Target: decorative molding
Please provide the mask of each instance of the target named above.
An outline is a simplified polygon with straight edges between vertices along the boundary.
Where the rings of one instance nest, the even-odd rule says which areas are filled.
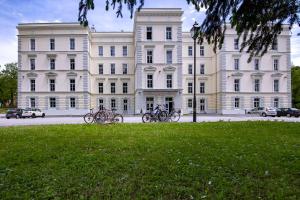
[[[148,66],[150,67],[146,67],[145,66],[144,71],[156,71],[156,67]]]
[[[31,78],[35,78],[39,75],[37,73],[31,72],[29,73],[27,73],[27,77]]]
[[[284,75],[281,73],[275,73],[270,76],[272,77],[278,77],[278,78]]]
[[[244,74],[240,72],[235,72],[237,73],[232,73],[231,76],[236,77],[242,77]]]
[[[264,73],[258,72],[254,73],[252,73],[251,76],[253,78],[262,78],[264,75]]]
[[[176,71],[176,68],[171,66],[166,66],[168,67],[164,67],[163,70],[166,71],[172,71],[172,72]]]
[[[77,77],[77,73],[73,72],[68,72],[67,75],[67,77]]]
[[[28,57],[31,58],[36,58],[38,56],[35,54],[28,54]]]
[[[47,54],[47,57],[50,58],[56,58],[57,56],[57,54],[52,54],[54,53],[50,54]]]
[[[73,58],[76,57],[76,54],[67,54],[67,57]]]
[[[47,76],[50,77],[56,77],[58,74],[54,72],[48,72],[44,74]]]

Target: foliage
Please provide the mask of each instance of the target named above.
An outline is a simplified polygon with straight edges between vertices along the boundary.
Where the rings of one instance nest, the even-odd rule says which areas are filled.
[[[293,67],[292,68],[291,72],[292,80],[292,101],[293,107],[299,108],[300,110],[300,68],[299,66],[295,67],[297,66]]]
[[[194,123],[124,124],[103,126],[85,125],[67,125],[0,128],[0,199],[296,199],[299,191],[299,131],[300,123],[266,122],[217,122],[215,123]]]
[[[270,47],[275,41],[277,39],[277,35],[281,33],[283,23],[288,23],[290,30],[294,24],[300,26],[300,20],[299,16],[300,8],[300,4],[299,0],[263,0],[232,0],[228,1],[220,0],[186,0],[188,4],[192,4],[198,12],[202,8],[206,8],[206,17],[200,27],[200,31],[197,33],[199,44],[206,40],[214,45],[214,50],[222,47],[227,22],[236,29],[239,38],[242,42],[240,51],[245,50],[250,54],[248,62],[250,62],[252,57],[265,54]],[[111,4],[113,10],[116,10],[117,17],[122,17],[123,4],[127,6],[131,13],[131,18],[137,4],[137,0],[106,0],[106,10],[108,10]],[[94,9],[94,0],[80,0],[78,21],[82,24],[86,26],[88,25],[87,14],[88,10]],[[138,10],[144,6],[144,0],[139,0]]]
[[[5,64],[5,69],[0,72],[0,103],[3,104],[8,104],[12,107],[16,99],[17,91],[17,63],[7,63],[9,64]]]

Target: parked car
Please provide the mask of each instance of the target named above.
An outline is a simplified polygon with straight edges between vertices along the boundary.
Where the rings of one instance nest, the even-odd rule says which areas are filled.
[[[254,108],[249,110],[248,109],[247,114],[259,114],[259,108]]]
[[[264,117],[269,116],[273,116],[273,117],[277,116],[277,112],[275,108],[267,107],[261,107],[259,108],[258,109],[259,115]]]
[[[45,117],[45,113],[40,110],[41,109],[35,108],[27,108],[23,110],[22,116],[23,118],[28,117],[33,117],[31,118],[40,117]]]
[[[8,109],[6,113],[6,117],[7,119],[14,118],[21,118],[22,116],[23,109],[17,108],[11,108],[13,109]]]
[[[300,115],[300,110],[299,110],[295,108],[281,108],[277,109],[277,116],[285,116],[290,117],[294,116],[295,117],[299,117]]]

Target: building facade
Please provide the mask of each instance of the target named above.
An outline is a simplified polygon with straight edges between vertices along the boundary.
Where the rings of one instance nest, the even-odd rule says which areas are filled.
[[[152,109],[157,104],[165,105],[167,109],[181,109],[184,114],[192,113],[193,103],[193,66],[194,56],[193,41],[189,32],[183,32],[181,19],[183,12],[179,9],[143,9],[135,14],[133,32],[97,32],[93,29],[85,28],[76,23],[31,23],[18,25],[18,107],[37,107],[49,114],[63,115],[82,114],[93,108],[101,107],[117,109],[119,113],[130,114],[140,114]],[[253,58],[251,62],[247,62],[249,55],[245,52],[239,52],[240,46],[235,30],[228,27],[222,49],[213,52],[213,47],[205,42],[201,45],[197,44],[196,88],[197,102],[197,113],[244,114],[245,110],[257,107],[291,107],[291,90],[290,33],[288,28],[284,28],[277,41],[264,56]]]

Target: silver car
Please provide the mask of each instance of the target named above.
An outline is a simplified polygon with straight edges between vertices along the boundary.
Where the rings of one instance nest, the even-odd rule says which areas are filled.
[[[275,108],[267,107],[260,107],[262,108],[258,108],[258,112],[260,116],[266,117],[267,116],[271,116],[275,117],[277,114],[277,112]]]

